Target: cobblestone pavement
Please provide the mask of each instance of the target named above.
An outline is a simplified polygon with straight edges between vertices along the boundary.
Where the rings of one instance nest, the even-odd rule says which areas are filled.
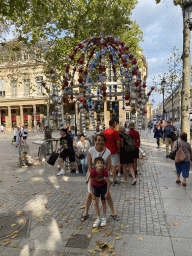
[[[123,183],[110,189],[114,203],[114,207],[120,217],[120,221],[114,221],[110,214],[110,209],[107,210],[107,220],[108,226],[99,230],[99,233],[92,233],[92,227],[94,220],[94,207],[92,203],[89,213],[89,217],[83,225],[80,221],[83,210],[87,190],[87,186],[83,175],[70,174],[60,177],[55,176],[57,172],[56,167],[52,167],[45,163],[27,168],[18,168],[18,149],[10,144],[10,135],[1,135],[0,140],[1,145],[0,154],[2,160],[0,164],[0,190],[1,194],[0,205],[0,216],[6,215],[15,214],[19,211],[31,212],[31,220],[29,237],[19,238],[15,238],[11,240],[11,244],[4,246],[4,242],[1,240],[0,253],[1,256],[22,255],[90,255],[88,250],[96,248],[96,240],[101,240],[109,243],[115,245],[114,251],[119,255],[181,255],[176,253],[178,245],[174,239],[184,239],[175,229],[177,225],[173,227],[172,222],[177,221],[178,217],[183,217],[183,215],[191,220],[192,216],[192,203],[191,205],[192,194],[190,188],[191,181],[189,181],[188,187],[184,188],[180,186],[177,191],[174,175],[174,166],[171,160],[165,159],[165,154],[164,145],[162,150],[157,150],[152,134],[142,131],[142,146],[147,156],[139,160],[139,173],[136,186],[132,186],[130,176],[127,184]],[[92,235],[90,243],[87,249],[83,249],[70,247],[66,247],[69,238],[73,233],[77,234]],[[37,153],[37,146],[31,143],[33,140],[37,140],[37,136],[31,133],[29,140],[30,152],[33,158]],[[180,199],[185,199],[187,204],[187,211],[177,217],[174,211],[178,207],[182,207]],[[190,230],[190,235],[186,235],[185,244],[191,242],[192,234]],[[105,237],[106,231],[111,231],[111,235]],[[188,250],[192,253],[192,248]],[[180,254],[183,255],[192,255],[190,254]],[[118,237],[122,239],[114,239]]]

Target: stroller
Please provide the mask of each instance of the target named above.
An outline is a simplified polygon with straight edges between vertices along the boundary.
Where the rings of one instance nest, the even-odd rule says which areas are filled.
[[[28,167],[29,163],[28,162],[29,149],[28,145],[24,144],[21,144],[19,147],[19,166],[22,167]]]

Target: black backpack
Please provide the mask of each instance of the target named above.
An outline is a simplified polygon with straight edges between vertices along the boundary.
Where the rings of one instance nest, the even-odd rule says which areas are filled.
[[[129,152],[133,152],[135,149],[135,144],[133,139],[131,135],[129,134],[124,133],[123,136],[123,147],[127,153]]]

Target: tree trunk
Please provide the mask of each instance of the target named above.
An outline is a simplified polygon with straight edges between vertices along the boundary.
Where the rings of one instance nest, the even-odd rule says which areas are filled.
[[[187,133],[187,135],[189,143],[190,143],[190,122],[189,118],[190,100],[190,32],[189,28],[188,23],[185,22],[185,16],[184,7],[183,10],[183,28],[184,26],[183,33],[183,58],[182,56],[183,62],[183,79],[181,95],[181,131]]]

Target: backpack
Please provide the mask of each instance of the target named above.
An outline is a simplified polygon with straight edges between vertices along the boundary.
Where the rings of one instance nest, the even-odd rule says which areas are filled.
[[[135,149],[135,144],[133,139],[131,135],[129,134],[124,133],[123,136],[123,147],[127,153],[129,152],[133,152]]]

